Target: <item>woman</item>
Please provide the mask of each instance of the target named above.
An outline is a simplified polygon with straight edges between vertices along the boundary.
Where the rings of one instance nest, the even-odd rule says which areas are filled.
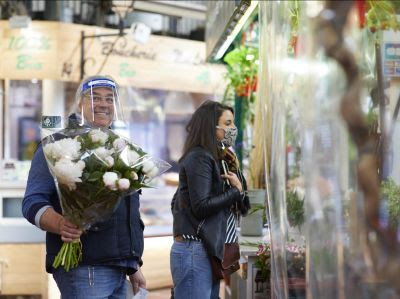
[[[224,175],[221,158],[228,158],[228,166],[233,164],[238,165],[236,157],[227,149],[233,145],[238,131],[234,125],[234,112],[232,108],[213,101],[207,101],[198,108],[193,115],[187,127],[188,134],[184,148],[184,152],[179,162],[179,186],[172,202],[172,210],[174,218],[174,243],[171,250],[171,269],[174,285],[174,299],[190,299],[219,298],[219,279],[213,279],[212,260],[220,263],[223,259],[225,243],[233,243],[237,241],[234,212],[240,210],[243,214],[248,210],[248,203],[244,205],[245,199],[244,190],[245,182],[240,180],[236,174],[227,169]]]

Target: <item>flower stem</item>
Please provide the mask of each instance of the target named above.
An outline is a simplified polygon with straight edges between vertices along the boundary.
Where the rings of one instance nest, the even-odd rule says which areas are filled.
[[[53,263],[53,266],[55,269],[61,266],[68,272],[71,269],[77,267],[79,263],[82,259],[82,244],[80,240],[80,239],[75,242],[71,242],[71,243],[64,242]]]

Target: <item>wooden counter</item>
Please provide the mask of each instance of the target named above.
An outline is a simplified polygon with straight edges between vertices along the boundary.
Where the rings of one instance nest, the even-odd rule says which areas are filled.
[[[43,299],[48,299],[48,278],[45,268],[45,244],[27,244],[19,243],[17,244],[0,244],[0,295],[41,295]]]

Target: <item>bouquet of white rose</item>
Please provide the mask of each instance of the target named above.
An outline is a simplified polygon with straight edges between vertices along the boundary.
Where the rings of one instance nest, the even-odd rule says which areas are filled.
[[[105,220],[114,212],[121,198],[143,187],[148,187],[148,183],[155,177],[166,171],[170,166],[167,162],[152,157],[145,153],[142,149],[108,129],[97,129],[82,127],[78,129],[68,129],[46,137],[43,141],[43,149],[50,171],[55,179],[64,217],[81,229],[86,230],[94,223]],[[54,269],[61,265],[67,270],[77,266],[81,259],[82,247],[80,242],[64,243],[53,264]]]

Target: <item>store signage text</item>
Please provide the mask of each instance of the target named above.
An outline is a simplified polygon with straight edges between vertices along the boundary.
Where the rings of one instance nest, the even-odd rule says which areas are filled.
[[[145,48],[137,45],[129,46],[126,38],[122,38],[120,42],[101,42],[102,49],[101,53],[106,56],[113,55],[123,57],[129,57],[148,60],[155,61],[160,59],[157,55],[157,51],[152,48],[147,47]],[[176,48],[171,50],[172,55],[171,56],[170,62],[174,63],[178,63],[201,64],[205,62],[198,51],[194,57],[190,51],[190,55],[185,55],[185,51],[179,48]]]
[[[17,56],[16,66],[17,70],[41,70],[43,65],[42,63],[35,61],[35,59],[31,56],[33,55],[23,55],[23,54]]]
[[[136,75],[136,71],[133,70],[128,63],[121,63],[119,66],[119,76],[121,77],[125,77],[130,78],[135,76]]]
[[[125,38],[122,41],[122,43],[118,43],[113,46],[113,42],[102,42],[102,54],[107,56],[111,54],[112,55],[120,56],[125,57],[132,57],[142,59],[152,60],[156,60],[156,53],[152,49],[140,50],[137,45],[130,47],[127,46],[127,42]]]
[[[23,51],[26,50],[50,50],[51,48],[50,38],[49,37],[41,36],[32,37],[22,36],[12,36],[9,38],[8,49],[9,50]]]

